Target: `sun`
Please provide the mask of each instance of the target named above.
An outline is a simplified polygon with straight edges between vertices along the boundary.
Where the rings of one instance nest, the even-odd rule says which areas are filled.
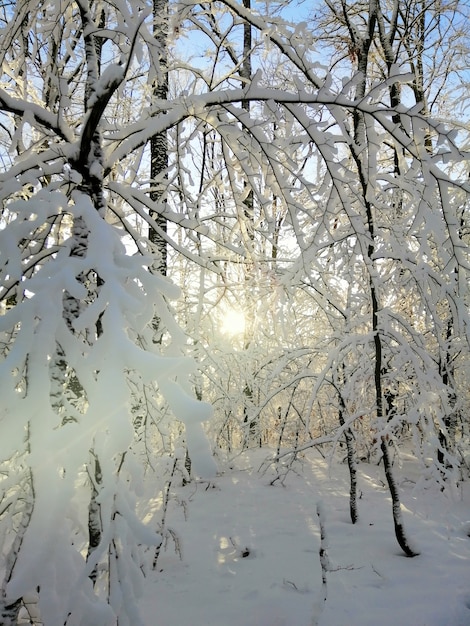
[[[222,328],[221,326],[222,333],[233,336],[238,335],[244,333],[246,324],[245,319],[244,313],[238,310],[232,309],[225,314],[223,319]]]

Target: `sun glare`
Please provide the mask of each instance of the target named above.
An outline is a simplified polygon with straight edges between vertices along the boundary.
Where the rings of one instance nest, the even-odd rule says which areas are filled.
[[[225,314],[221,330],[225,334],[234,336],[236,335],[243,334],[245,330],[245,317],[243,313],[239,311],[232,309]]]

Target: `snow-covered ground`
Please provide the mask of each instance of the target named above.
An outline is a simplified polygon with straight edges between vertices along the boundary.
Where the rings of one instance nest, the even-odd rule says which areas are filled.
[[[141,604],[143,618],[147,626],[339,626],[470,626],[470,491],[468,482],[452,495],[441,493],[434,485],[415,486],[416,469],[412,458],[408,457],[397,472],[403,503],[403,515],[407,530],[420,555],[411,559],[402,555],[394,536],[390,497],[384,482],[382,465],[360,465],[360,521],[354,527],[349,520],[347,467],[341,464],[331,467],[312,450],[288,477],[284,486],[278,481],[271,485],[273,473],[258,471],[266,452],[257,450],[240,455],[228,470],[211,484],[198,482],[176,489],[180,504],[171,503],[167,525],[179,536],[182,555],[180,559],[171,542],[158,559],[158,568],[148,578]],[[325,603],[319,554],[320,534],[317,506],[319,502],[327,534],[329,567]]]

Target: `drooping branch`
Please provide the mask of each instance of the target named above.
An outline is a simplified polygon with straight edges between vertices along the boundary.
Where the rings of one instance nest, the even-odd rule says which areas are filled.
[[[38,104],[10,96],[4,89],[0,89],[0,109],[7,112],[22,118],[28,117],[28,121],[33,120],[40,126],[50,132],[51,137],[56,136],[64,141],[69,142],[73,142],[73,135],[70,129],[64,125],[60,123],[57,115],[52,113]]]

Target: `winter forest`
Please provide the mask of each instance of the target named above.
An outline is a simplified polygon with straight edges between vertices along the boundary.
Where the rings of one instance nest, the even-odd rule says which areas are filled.
[[[0,625],[61,626],[468,626],[470,622],[470,252],[470,41],[468,0],[208,0],[1,0],[0,5]]]

